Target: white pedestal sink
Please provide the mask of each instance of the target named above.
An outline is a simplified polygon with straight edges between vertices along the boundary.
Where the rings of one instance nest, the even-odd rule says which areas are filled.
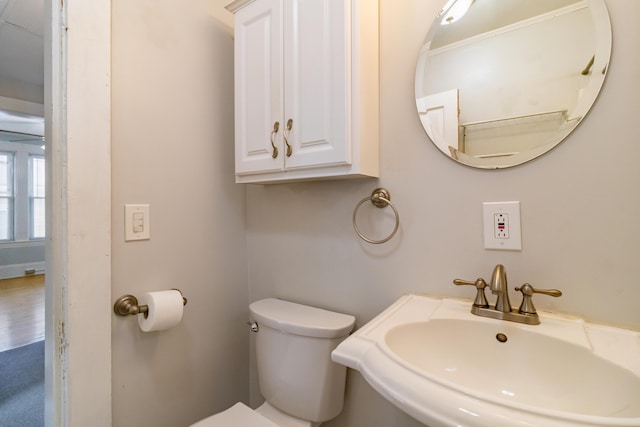
[[[430,427],[449,426],[471,427],[558,426],[568,427],[587,426],[640,426],[640,332],[592,324],[577,318],[540,312],[541,324],[533,326],[474,316],[469,312],[471,301],[411,294],[402,297],[382,313],[340,344],[332,354],[333,361],[360,371],[366,380],[380,393],[399,408]]]

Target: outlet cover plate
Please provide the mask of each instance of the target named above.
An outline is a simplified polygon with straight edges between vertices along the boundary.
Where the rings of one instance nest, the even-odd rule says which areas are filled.
[[[483,202],[484,244],[485,249],[506,250],[522,250],[520,216],[520,201],[511,201],[507,202]]]

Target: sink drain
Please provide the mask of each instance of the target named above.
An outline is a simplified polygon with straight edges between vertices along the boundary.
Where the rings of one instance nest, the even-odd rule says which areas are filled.
[[[507,341],[508,339],[506,335],[502,333],[498,333],[496,336],[496,338],[499,342],[503,343]]]

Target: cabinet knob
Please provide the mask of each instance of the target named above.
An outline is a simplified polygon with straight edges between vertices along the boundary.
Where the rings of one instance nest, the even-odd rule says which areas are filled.
[[[290,118],[287,122],[285,130],[283,133],[284,141],[286,145],[286,156],[289,157],[292,155],[292,147],[289,143],[287,137],[287,136],[290,132],[292,128],[293,122],[294,121]]]
[[[270,136],[270,140],[272,147],[272,158],[275,158],[274,159],[278,157],[278,149],[275,144],[274,141],[274,137],[277,133],[279,129],[279,123],[277,120],[274,124],[273,129]]]

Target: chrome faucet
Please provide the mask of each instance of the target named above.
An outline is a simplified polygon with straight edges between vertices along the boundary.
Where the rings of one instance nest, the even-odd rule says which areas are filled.
[[[454,279],[453,283],[457,285],[471,285],[476,287],[477,291],[475,299],[471,309],[471,313],[480,316],[503,320],[511,321],[533,325],[537,325],[541,322],[533,304],[532,297],[533,293],[539,293],[555,297],[561,296],[563,292],[553,289],[545,290],[533,288],[528,282],[514,289],[524,294],[522,302],[517,311],[513,310],[510,304],[507,281],[506,271],[503,265],[499,265],[494,268],[489,286],[482,277],[473,282],[459,279]],[[497,295],[495,304],[492,308],[488,303],[483,290],[488,286],[494,295]]]

